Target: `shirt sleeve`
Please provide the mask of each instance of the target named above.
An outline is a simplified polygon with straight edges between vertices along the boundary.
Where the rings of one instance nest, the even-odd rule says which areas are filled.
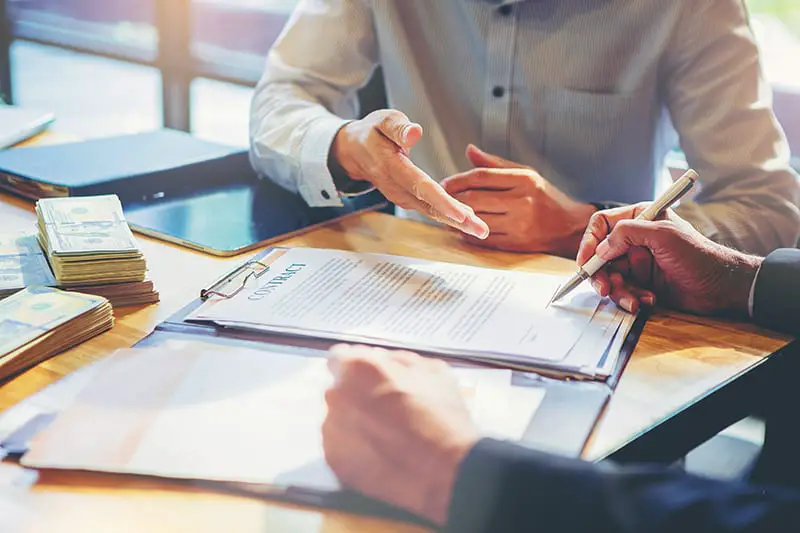
[[[676,211],[713,240],[754,254],[765,255],[778,247],[795,247],[800,236],[800,185],[796,174],[789,165],[790,151],[784,135],[773,114],[771,90],[762,75],[758,51],[742,0],[701,0],[683,3],[685,11],[672,39],[661,74],[668,109],[690,166],[697,170],[701,178],[700,190],[692,202],[684,202]]]
[[[753,285],[753,302],[752,315],[755,322],[765,327],[793,335],[800,335],[800,249],[779,249],[768,255],[762,263]]]
[[[618,467],[611,464],[595,464],[548,455],[510,443],[485,439],[477,444],[464,460],[457,475],[445,531],[455,533],[511,533],[524,532],[547,533],[582,532],[649,533],[717,532],[723,533],[781,533],[800,530],[800,493],[788,489],[706,479],[658,466],[632,466]]]
[[[377,53],[371,9],[364,0],[301,0],[280,36],[269,52],[265,71],[256,88],[251,107],[250,126],[250,158],[256,171],[293,192],[299,192],[310,206],[336,206],[342,204],[327,164],[331,144],[338,130],[358,115],[358,91],[369,79],[377,63]]]

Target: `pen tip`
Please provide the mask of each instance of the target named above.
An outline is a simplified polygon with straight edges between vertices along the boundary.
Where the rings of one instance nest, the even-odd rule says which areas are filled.
[[[563,287],[560,286],[552,296],[548,303],[546,304],[545,308],[549,308],[553,303],[559,299],[560,293]]]

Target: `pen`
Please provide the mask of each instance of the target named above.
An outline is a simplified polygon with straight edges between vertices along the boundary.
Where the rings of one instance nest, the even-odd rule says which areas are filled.
[[[699,177],[695,170],[689,169],[677,180],[673,184],[668,190],[636,217],[636,220],[646,220],[651,221],[657,218],[667,209],[673,205],[693,187]],[[590,278],[607,263],[596,254],[586,262],[572,278],[558,289],[551,299],[547,306],[558,301],[571,292],[586,280]]]

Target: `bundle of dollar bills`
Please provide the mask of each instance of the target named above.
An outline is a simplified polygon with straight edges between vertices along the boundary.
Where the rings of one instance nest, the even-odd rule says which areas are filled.
[[[146,271],[146,261],[124,217],[121,204],[116,194],[103,196],[51,198],[38,200],[36,210],[38,216],[39,240],[47,256],[59,286],[67,287],[144,281]]]
[[[46,257],[38,240],[36,232],[29,231],[0,232],[0,300],[9,296],[29,286],[39,286],[56,287],[57,283]],[[100,296],[109,300],[113,307],[151,304],[159,301],[159,294],[151,280],[146,278],[142,281],[119,283],[88,283],[84,285],[70,285],[67,290]]]
[[[0,300],[30,285],[55,286],[56,282],[45,256],[37,240],[36,235],[30,232],[14,231],[15,232],[0,233]]]
[[[102,297],[62,291],[54,288],[32,286],[0,301],[0,379],[8,378],[53,356],[110,329],[114,323],[112,308],[108,301]]]

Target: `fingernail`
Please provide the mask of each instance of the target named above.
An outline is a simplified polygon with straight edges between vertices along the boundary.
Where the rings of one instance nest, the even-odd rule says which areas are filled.
[[[487,229],[483,230],[474,230],[470,231],[470,234],[477,238],[481,240],[485,240],[489,235],[489,231],[490,230]]]
[[[645,304],[649,306],[653,306],[655,303],[655,299],[653,295],[646,295],[642,296],[642,300]]]
[[[623,297],[620,301],[621,306],[622,306],[626,311],[631,312],[633,307],[633,300],[629,297]]]
[[[405,125],[402,130],[400,135],[401,139],[400,139],[402,143],[406,144],[408,137],[408,133],[410,129],[410,125]]]
[[[469,206],[462,204],[456,205],[454,212],[458,214],[449,215],[451,219],[458,223],[462,223],[466,222],[474,217],[474,211]]]
[[[602,293],[602,285],[599,281],[593,280],[591,283],[592,286],[594,290],[598,293]]]
[[[479,217],[472,212],[468,219],[468,220],[472,227],[471,233],[477,238],[483,240],[487,238],[490,234],[490,229],[486,223]]]

